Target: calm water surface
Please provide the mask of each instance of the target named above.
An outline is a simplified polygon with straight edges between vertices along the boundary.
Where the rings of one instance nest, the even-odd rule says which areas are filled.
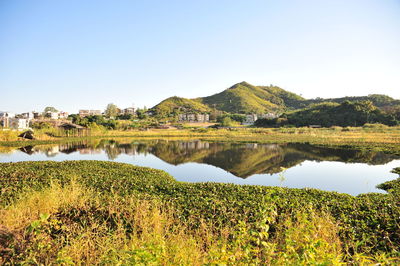
[[[354,195],[370,192],[384,192],[375,187],[379,184],[398,177],[389,171],[400,166],[400,157],[379,152],[370,152],[340,149],[324,148],[303,144],[249,144],[221,143],[198,141],[139,141],[126,140],[103,140],[55,145],[47,145],[29,146],[6,153],[0,153],[0,162],[9,162],[51,160],[59,161],[68,160],[108,160],[150,167],[164,170],[174,176],[178,181],[193,182],[218,182],[255,185],[276,186],[295,188],[315,188],[346,193]]]

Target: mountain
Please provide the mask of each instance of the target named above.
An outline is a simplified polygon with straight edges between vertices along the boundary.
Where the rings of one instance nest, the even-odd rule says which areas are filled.
[[[209,112],[216,110],[232,113],[254,113],[261,114],[270,112],[281,113],[287,111],[302,109],[317,104],[325,102],[342,103],[346,101],[354,101],[356,102],[369,100],[377,107],[384,109],[389,107],[400,106],[400,101],[385,95],[377,94],[372,94],[367,96],[347,97],[323,99],[324,98],[306,99],[294,93],[285,90],[279,87],[271,85],[269,86],[255,86],[246,82],[242,82],[236,84],[229,88],[219,93],[210,96],[191,99],[176,97],[171,97],[161,102],[152,108],[155,113],[161,115],[175,114],[185,112]]]
[[[151,109],[158,115],[165,115],[177,113],[187,112],[202,113],[206,112],[210,112],[212,111],[210,107],[206,105],[195,99],[189,99],[175,96],[166,99],[161,102],[152,108]]]
[[[279,112],[289,109],[296,109],[306,106],[305,102],[306,100],[300,96],[275,86],[255,86],[246,82],[242,82],[236,84],[229,88],[219,93],[207,97],[203,97],[194,99],[190,99],[178,97],[171,97],[164,100],[152,108],[150,108],[158,114],[166,114],[182,112],[209,112],[215,109],[226,112],[233,113],[256,113]]]
[[[255,86],[245,82],[241,82],[217,94],[207,97],[199,98],[199,100],[210,107],[214,107],[219,110],[232,113],[255,113],[278,112],[282,111],[288,108],[299,108],[305,99],[293,93],[284,90],[275,86]]]

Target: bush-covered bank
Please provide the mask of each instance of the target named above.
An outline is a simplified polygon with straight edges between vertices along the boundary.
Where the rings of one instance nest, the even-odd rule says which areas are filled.
[[[399,124],[396,115],[389,114],[376,107],[371,101],[357,101],[353,102],[349,101],[345,101],[341,103],[327,102],[311,105],[305,108],[285,113],[279,117],[274,119],[261,119],[256,121],[255,126],[277,126],[290,125],[299,127],[300,126],[318,125],[323,127],[340,126],[344,127],[351,126],[362,126],[369,123],[378,123],[390,126],[394,126]]]
[[[29,145],[33,145],[57,143],[104,138],[154,138],[171,139],[175,138],[184,139],[188,139],[193,138],[210,141],[250,142],[263,143],[285,143],[289,142],[308,143],[315,145],[342,146],[385,151],[400,154],[400,127],[391,127],[371,125],[355,128],[349,127],[313,128],[239,128],[207,129],[203,128],[197,129],[173,130],[126,131],[109,131],[104,134],[94,135],[89,138],[65,138],[39,139],[32,141],[22,140],[17,138],[6,141],[0,141],[0,146],[11,147],[21,147]]]
[[[10,237],[0,245],[3,258],[14,263],[28,262],[33,263],[67,262],[82,263],[160,263],[164,261],[169,264],[236,263],[337,263],[341,261],[360,263],[373,261],[388,262],[398,262],[400,238],[400,202],[396,186],[388,184],[388,194],[365,194],[357,197],[312,189],[291,189],[274,187],[244,186],[211,183],[191,184],[177,182],[164,171],[118,163],[91,161],[70,161],[66,162],[31,162],[0,164],[0,195],[1,209],[0,213],[2,229]],[[194,256],[184,256],[188,252]]]

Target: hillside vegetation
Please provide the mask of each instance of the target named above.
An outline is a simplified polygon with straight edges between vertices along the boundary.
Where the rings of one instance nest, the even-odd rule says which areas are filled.
[[[0,164],[0,264],[99,264],[184,265],[219,264],[246,265],[250,264],[287,265],[310,264],[314,265],[349,264],[395,264],[399,262],[400,228],[399,186],[397,181],[388,182],[380,186],[390,192],[386,194],[369,193],[355,197],[349,195],[310,189],[292,189],[277,187],[247,186],[212,183],[180,183],[163,171],[119,163],[92,161],[67,161],[63,162],[29,162]]]
[[[211,108],[197,100],[178,97],[174,96],[166,99],[161,102],[152,108],[153,111],[155,111],[156,115],[162,116],[166,116],[172,114],[176,114],[188,112],[200,113],[209,112],[211,111]]]
[[[378,94],[371,94],[367,96],[351,96],[336,98],[324,98],[326,99],[321,98],[306,100],[305,103],[306,105],[320,103],[325,102],[329,102],[342,103],[346,101],[358,102],[361,101],[371,101],[374,105],[374,106],[382,108],[387,107],[393,106],[400,105],[400,100],[393,99],[392,97],[386,95]]]
[[[269,86],[255,86],[246,82],[242,82],[236,84],[229,88],[219,93],[210,96],[193,99],[189,99],[177,97],[168,98],[152,108],[158,114],[168,115],[186,112],[211,112],[216,110],[229,113],[245,114],[250,113],[263,114],[271,112],[280,114],[284,112],[306,108],[318,104],[328,102],[340,104],[349,101],[356,102],[367,101],[371,101],[374,106],[386,111],[394,111],[400,105],[400,101],[385,95],[377,94],[373,94],[366,96],[361,96],[334,98],[322,99],[324,98],[306,99],[294,93],[285,90],[279,87],[271,85]]]
[[[254,86],[246,82],[241,82],[220,93],[210,96],[198,99],[202,101],[202,102],[219,110],[231,113],[256,113],[279,112],[284,110],[287,108],[291,108],[299,106],[301,101],[305,100],[299,96],[284,90],[278,87],[270,86],[272,87],[264,87]]]
[[[345,101],[340,104],[336,103],[327,103],[315,104],[310,107],[287,114],[287,123],[296,126],[319,125],[326,127],[335,126],[361,126],[367,123],[379,123],[392,126],[397,124],[396,119],[392,116],[384,114],[381,110],[376,107],[369,101],[363,101],[355,102]]]

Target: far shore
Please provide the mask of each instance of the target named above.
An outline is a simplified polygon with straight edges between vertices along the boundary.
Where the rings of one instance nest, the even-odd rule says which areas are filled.
[[[93,131],[90,137],[53,137],[44,131],[35,131],[35,140],[28,140],[17,137],[20,132],[0,131],[0,147],[21,147],[30,145],[53,144],[101,138],[126,138],[149,139],[169,139],[174,140],[197,139],[208,141],[250,142],[261,143],[286,143],[290,142],[305,143],[328,146],[341,146],[358,148],[372,150],[380,150],[396,154],[400,154],[400,127],[355,127],[309,128],[304,127],[300,128],[222,128],[218,129],[204,128],[172,129],[159,129],[137,130],[121,131],[117,130]]]

